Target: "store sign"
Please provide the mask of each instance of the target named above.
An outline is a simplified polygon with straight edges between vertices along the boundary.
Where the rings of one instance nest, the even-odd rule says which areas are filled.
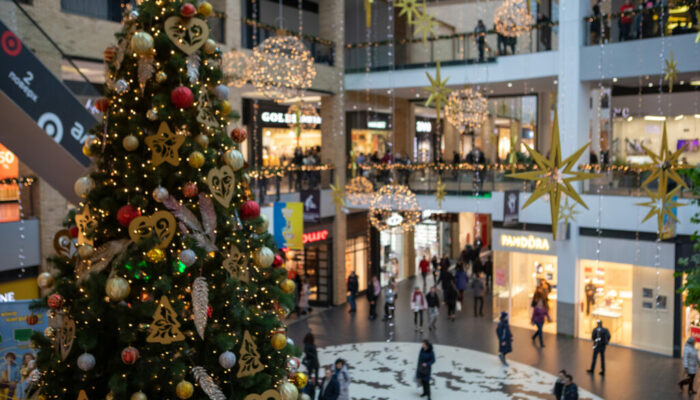
[[[320,222],[320,205],[321,195],[320,190],[300,190],[300,197],[304,206],[303,207],[303,219],[305,223],[316,223]]]
[[[630,109],[627,107],[613,107],[613,118],[626,118],[630,116]]]
[[[387,125],[387,122],[385,121],[368,121],[367,124],[367,128],[372,129],[386,129]]]
[[[416,121],[416,132],[426,133],[430,133],[432,130],[432,123],[429,121]]]
[[[295,250],[303,250],[303,203],[299,202],[275,202],[273,209],[273,215],[274,237],[277,244],[280,248],[285,248]]]
[[[518,223],[519,215],[519,191],[505,191],[504,194],[504,226],[514,225]]]
[[[322,230],[313,232],[305,233],[303,235],[303,242],[304,244],[316,242],[325,240],[329,237],[329,232],[326,228]]]
[[[387,218],[386,223],[389,227],[395,227],[401,225],[404,219],[401,215],[395,212],[394,212]]]
[[[297,123],[297,115],[293,114],[278,112],[274,112],[266,111],[261,114],[261,120],[266,123],[285,124],[293,124]],[[322,118],[317,115],[301,115],[301,124],[320,125],[322,122]]]
[[[502,247],[544,251],[550,251],[550,244],[548,238],[537,237],[533,235],[520,235],[500,234],[500,243]]]

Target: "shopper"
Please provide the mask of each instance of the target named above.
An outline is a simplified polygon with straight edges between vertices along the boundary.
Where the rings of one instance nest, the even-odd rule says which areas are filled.
[[[536,325],[537,329],[536,333],[532,336],[532,340],[534,344],[536,338],[539,336],[540,347],[545,347],[543,340],[543,332],[542,328],[546,318],[550,323],[551,321],[548,311],[544,306],[543,302],[540,300],[535,307],[532,314],[531,321],[532,324]]]
[[[474,316],[483,316],[484,293],[485,287],[481,272],[478,272],[472,282],[471,286],[472,286],[474,301]],[[478,314],[476,313],[478,308]]]
[[[592,11],[592,15],[590,25],[590,45],[598,44],[601,38],[601,21],[600,0],[598,0],[593,6]]]
[[[458,293],[453,280],[449,285],[444,290],[445,302],[447,306],[448,319],[454,322],[456,318],[456,313]]]
[[[367,297],[369,304],[369,319],[372,320],[376,319],[377,314],[376,309],[377,304],[381,291],[381,287],[377,277],[373,276],[371,281],[367,289]]]
[[[553,393],[556,400],[561,400],[565,385],[566,385],[567,374],[566,370],[562,369],[559,372],[553,388]]]
[[[423,312],[427,307],[427,303],[425,297],[423,293],[418,286],[415,286],[413,293],[411,295],[410,305],[411,309],[414,313],[414,327],[416,331],[423,332]]]
[[[432,330],[436,328],[436,323],[439,313],[440,299],[435,286],[432,286],[429,293],[426,294],[426,300],[428,308],[429,326],[429,330]]]
[[[304,353],[302,363],[307,369],[307,376],[311,379],[318,380],[319,361],[318,357],[317,348],[315,344],[315,340],[313,334],[310,332],[306,334],[303,340],[304,348]]]
[[[483,271],[485,275],[485,282],[487,290],[493,290],[493,266],[492,257],[490,253],[487,257],[486,261],[483,265]]]
[[[393,320],[395,315],[395,303],[397,296],[397,290],[398,288],[395,277],[390,277],[389,283],[385,289],[384,315],[382,321]]]
[[[474,33],[478,47],[479,57],[478,62],[484,62],[485,60],[484,54],[485,50],[485,45],[486,29],[483,20],[479,19],[476,27]]]
[[[358,277],[353,269],[348,277],[347,281],[348,301],[350,308],[349,312],[352,313],[356,312],[356,298],[359,291],[359,284]]]
[[[340,393],[340,386],[337,374],[333,374],[330,365],[325,370],[325,375],[319,386],[319,400],[338,400]]]
[[[432,260],[431,258],[432,269],[432,273],[435,285],[438,281],[439,266],[439,262],[437,256],[438,255],[433,255]]]
[[[419,266],[421,274],[423,281],[423,289],[425,290],[427,286],[427,276],[430,271],[430,263],[427,258],[425,254],[424,254],[422,259],[419,264]]]
[[[441,270],[449,271],[451,264],[450,260],[447,255],[443,255],[443,256],[440,262],[440,266]]]
[[[683,364],[684,370],[687,375],[687,377],[679,382],[679,386],[682,393],[684,385],[688,385],[688,392],[690,396],[696,393],[694,389],[694,381],[700,361],[698,358],[698,352],[695,346],[696,341],[694,337],[689,337],[684,347],[683,354]]]
[[[450,273],[448,269],[441,269],[437,283],[440,284],[444,294],[445,293],[447,292],[447,288],[451,286],[454,286],[454,276]]]
[[[512,335],[509,324],[508,318],[508,314],[505,312],[501,312],[500,317],[500,321],[497,327],[496,333],[499,340],[499,358],[504,366],[508,366],[508,363],[506,361],[506,355],[512,351]]]
[[[611,338],[610,333],[608,329],[602,326],[602,321],[598,320],[597,323],[597,327],[593,330],[592,335],[594,353],[591,368],[586,372],[593,373],[595,369],[595,366],[598,355],[600,355],[601,361],[601,370],[600,375],[605,375],[605,350]]]
[[[349,387],[351,380],[348,368],[347,363],[344,359],[340,358],[335,361],[334,369],[333,373],[337,376],[340,388],[340,392],[337,398],[339,400],[349,400]]]
[[[301,278],[302,286],[300,294],[299,303],[300,314],[304,315],[311,310],[309,303],[310,292],[310,288],[307,277],[305,276]]]
[[[458,299],[461,304],[463,301],[463,294],[467,287],[468,281],[468,277],[463,265],[460,261],[456,265],[455,276],[455,280],[456,288],[458,291]]]
[[[578,389],[577,385],[573,382],[573,378],[571,374],[566,374],[564,387],[563,388],[563,392],[561,398],[563,400],[578,400],[579,398]]]
[[[619,26],[620,30],[619,35],[619,41],[625,41],[631,38],[630,36],[633,19],[633,15],[632,14],[634,7],[630,0],[625,0],[625,2],[621,5],[620,10]]]
[[[416,374],[416,378],[422,386],[423,390],[421,397],[427,396],[427,400],[431,399],[430,389],[431,369],[432,364],[435,362],[435,357],[432,344],[428,340],[424,339],[422,343],[421,349],[419,354],[418,363]]]

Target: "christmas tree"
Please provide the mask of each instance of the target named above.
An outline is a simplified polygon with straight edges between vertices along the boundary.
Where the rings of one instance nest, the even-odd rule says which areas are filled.
[[[144,0],[135,10],[126,10],[122,30],[116,34],[118,44],[105,50],[106,74],[105,97],[96,103],[104,118],[84,143],[84,152],[95,159],[89,174],[77,180],[75,190],[84,200],[65,219],[66,230],[57,233],[53,271],[40,276],[39,283],[49,294],[33,306],[48,309],[50,323],[44,334],[34,334],[33,343],[38,348],[39,392],[45,399],[250,399],[267,398],[298,399],[297,387],[287,378],[299,361],[291,357],[299,350],[286,337],[283,319],[292,305],[293,282],[288,280],[266,220],[251,197],[245,161],[238,148],[245,139],[245,131],[234,128],[229,137],[225,132],[232,111],[220,66],[222,53],[210,36],[206,19],[213,11],[207,2]],[[306,377],[298,372],[291,380],[301,387]]]

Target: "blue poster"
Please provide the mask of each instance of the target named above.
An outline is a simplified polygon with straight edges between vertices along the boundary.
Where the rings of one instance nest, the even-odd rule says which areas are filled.
[[[299,202],[275,202],[273,217],[274,237],[277,244],[280,248],[296,250],[303,250],[303,218],[304,210],[303,203]]]

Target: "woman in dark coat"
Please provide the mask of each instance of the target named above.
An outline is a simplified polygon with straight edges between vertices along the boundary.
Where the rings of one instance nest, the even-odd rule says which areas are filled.
[[[454,322],[456,315],[456,305],[458,298],[458,293],[455,284],[454,280],[451,280],[448,285],[444,290],[445,302],[447,306],[448,310],[448,319]]]
[[[506,354],[512,352],[512,335],[509,324],[508,318],[508,314],[505,312],[501,312],[500,319],[496,332],[499,340],[499,358],[504,366],[508,366],[505,358]]]
[[[421,397],[427,396],[427,400],[431,399],[430,389],[431,369],[432,364],[435,362],[435,357],[432,344],[428,340],[424,339],[422,345],[419,355],[417,370],[416,375],[416,379],[422,384],[423,390]]]
[[[311,380],[312,378],[314,383],[318,383],[318,378],[319,362],[317,350],[313,334],[310,332],[306,334],[303,340],[304,346],[304,355],[302,363],[306,366],[307,370],[307,375]]]

